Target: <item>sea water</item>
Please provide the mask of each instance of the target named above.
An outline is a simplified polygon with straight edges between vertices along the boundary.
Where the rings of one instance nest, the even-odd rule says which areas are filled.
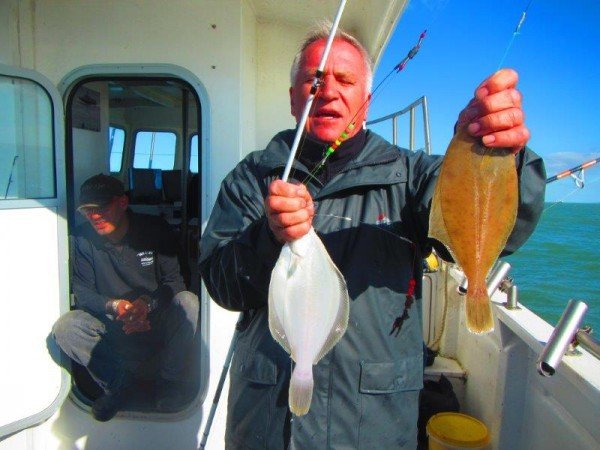
[[[583,324],[592,326],[596,339],[600,333],[600,203],[547,203],[536,229],[525,245],[514,254],[502,259],[513,266],[510,274],[518,288],[520,302],[552,325],[556,325],[569,299],[583,300],[588,306],[588,310],[583,320]]]

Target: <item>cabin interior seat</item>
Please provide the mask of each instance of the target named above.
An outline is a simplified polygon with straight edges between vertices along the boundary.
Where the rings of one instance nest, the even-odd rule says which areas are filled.
[[[128,171],[128,193],[130,205],[130,209],[135,212],[160,216],[173,226],[177,228],[181,225],[181,170],[175,170],[147,169],[141,168],[130,168]]]
[[[172,170],[162,170],[162,181],[163,197],[165,203],[175,204],[182,201],[182,174],[181,170],[176,169]]]

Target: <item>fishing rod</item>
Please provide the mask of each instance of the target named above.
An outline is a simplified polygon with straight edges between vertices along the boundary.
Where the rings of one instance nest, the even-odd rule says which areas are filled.
[[[292,148],[282,177],[283,181],[287,181],[303,130],[305,124],[313,101],[318,89],[322,83],[323,72],[333,40],[336,34],[340,19],[347,0],[340,0],[337,12],[330,31],[326,46],[322,55],[321,60],[312,85],[296,134]],[[204,449],[207,442],[212,424],[220,398],[224,382],[234,354],[236,350],[237,344],[244,319],[244,313],[240,312],[228,353],[225,359],[219,383],[216,390],[209,416],[206,423],[205,428],[199,450]]]
[[[331,47],[333,43],[346,2],[346,0],[341,0],[335,17],[331,29],[329,36],[318,67],[315,74],[308,98],[307,98],[301,118],[297,126],[296,134],[294,140],[284,171],[282,178],[283,181],[287,181],[303,132],[313,102],[319,87],[323,84],[324,69]]]
[[[584,170],[591,167],[600,162],[600,157],[595,159],[594,159],[567,170],[566,170],[546,179],[546,184],[548,184],[563,178],[570,175],[573,176],[578,187],[583,188],[583,176]],[[581,177],[576,176],[581,171]]]
[[[404,58],[396,65],[389,72],[377,85],[372,91],[370,98],[366,99],[358,109],[352,118],[349,124],[335,141],[329,145],[322,159],[315,167],[304,182],[309,178],[314,178],[317,172],[322,169],[328,159],[347,138],[352,131],[356,126],[356,119],[375,98],[379,94],[379,90],[392,74],[401,72],[410,60],[414,58],[420,50],[422,43],[426,36],[427,30],[424,30],[420,35],[416,44],[412,47]]]
[[[546,179],[546,184],[548,184],[568,176],[572,176],[576,185],[580,189],[584,187],[584,169],[591,167],[600,162],[600,158],[596,158],[596,159],[589,161],[577,166],[559,173]],[[520,33],[521,28],[526,20],[527,13],[533,1],[534,0],[530,0],[521,14],[520,18],[512,34],[511,38],[501,59],[497,71],[501,68],[507,55],[513,44],[515,39]]]

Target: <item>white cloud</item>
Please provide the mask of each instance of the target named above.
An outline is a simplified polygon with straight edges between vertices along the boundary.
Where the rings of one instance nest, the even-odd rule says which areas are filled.
[[[548,176],[552,176],[563,171],[570,169],[586,162],[600,157],[600,152],[556,152],[544,156],[544,160]],[[600,170],[600,165],[597,169],[595,170]]]

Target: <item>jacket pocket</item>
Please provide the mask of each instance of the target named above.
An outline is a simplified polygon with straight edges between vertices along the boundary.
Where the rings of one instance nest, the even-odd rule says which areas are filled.
[[[274,362],[263,354],[258,352],[247,353],[247,356],[239,365],[240,376],[246,381],[263,385],[275,385],[277,382],[277,368]]]
[[[285,413],[288,404],[278,405],[277,400],[282,389],[283,377],[279,373],[281,380],[277,380],[278,372],[276,363],[267,356],[256,349],[244,343],[240,343],[233,360],[230,376],[230,384],[226,433],[226,448],[247,449],[266,449],[272,433],[283,432],[278,425],[276,418]]]
[[[422,378],[423,368],[421,355],[407,357],[400,361],[378,362],[362,362],[359,386],[360,400],[359,442],[357,447],[361,449],[382,448],[407,449],[413,449],[417,447],[417,428],[419,391],[422,387]]]
[[[422,356],[407,357],[401,361],[381,362],[361,362],[361,373],[360,378],[359,391],[364,394],[387,394],[397,392],[419,390],[423,387],[422,374]]]

